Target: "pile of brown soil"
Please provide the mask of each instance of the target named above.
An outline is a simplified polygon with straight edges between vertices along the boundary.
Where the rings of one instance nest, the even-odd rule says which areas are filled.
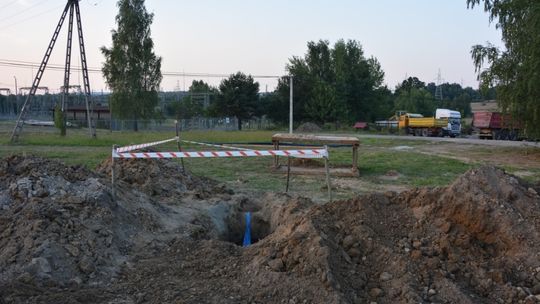
[[[0,164],[0,197],[4,197],[0,210],[0,302],[119,303],[426,303],[540,303],[540,197],[537,191],[499,169],[486,167],[469,171],[448,187],[415,189],[407,192],[366,195],[350,200],[315,205],[308,199],[276,194],[254,197],[213,192],[198,200],[189,192],[204,189],[194,178],[179,170],[179,165],[157,163],[120,165],[125,173],[121,179],[118,201],[112,202],[102,179],[94,177],[70,181],[69,191],[82,201],[49,192],[36,202],[34,193],[40,180],[65,178],[59,172],[77,172],[83,169],[47,166],[55,175],[39,171],[21,176],[10,172],[29,172],[33,170],[10,171],[11,162]],[[156,179],[161,171],[166,184],[167,174],[176,175],[174,179],[186,178],[180,191],[148,191],[148,181],[132,177],[154,171]],[[252,212],[254,244],[246,248],[238,246],[243,236],[245,212]],[[100,194],[95,201],[89,192]]]
[[[290,201],[277,207],[268,220],[274,223],[271,234],[256,244],[246,249],[213,240],[202,242],[179,240],[171,245],[171,253],[144,261],[134,274],[125,275],[115,294],[140,294],[141,299],[155,299],[165,302],[180,298],[187,303],[207,302],[218,303],[463,303],[536,303],[540,297],[540,197],[513,177],[500,170],[488,167],[470,171],[447,188],[419,189],[397,195],[393,193],[363,196],[356,199],[314,206],[308,201]],[[158,292],[151,292],[166,282],[176,287]],[[150,282],[144,278],[153,277],[159,272],[163,279]]]
[[[116,200],[112,199],[109,178],[77,166],[67,166],[59,162],[36,157],[25,157],[13,156],[0,160],[0,284],[26,284],[38,287],[59,288],[106,285],[115,280],[118,272],[130,258],[133,253],[145,247],[160,244],[178,236],[200,236],[201,228],[207,237],[221,237],[225,229],[214,226],[214,221],[219,225],[227,215],[233,202],[230,191],[212,182],[192,177],[176,164],[163,162],[127,162],[118,164],[119,179],[117,187],[118,196]],[[202,198],[212,195],[213,201],[198,205]],[[108,161],[100,166],[102,172],[106,171]],[[222,212],[212,217],[214,209]]]
[[[225,186],[209,179],[193,176],[183,168],[180,164],[173,160],[161,159],[117,159],[115,162],[115,178],[120,181],[145,193],[151,196],[160,197],[161,201],[166,198],[176,199],[183,196],[191,194],[200,197],[210,197],[217,193],[233,193],[230,189],[226,189]],[[110,176],[112,163],[110,159],[100,164],[96,171],[101,174],[106,176]]]

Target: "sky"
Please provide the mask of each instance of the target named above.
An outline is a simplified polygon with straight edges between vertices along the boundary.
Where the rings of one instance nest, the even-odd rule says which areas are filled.
[[[291,57],[305,55],[308,41],[327,40],[332,44],[341,39],[359,41],[367,57],[377,57],[385,73],[385,83],[392,89],[407,77],[414,76],[425,82],[436,82],[439,68],[444,81],[474,87],[478,86],[470,52],[472,45],[489,42],[502,47],[500,30],[490,23],[488,16],[481,8],[467,9],[466,0],[222,0],[146,0],[147,11],[154,13],[152,36],[155,46],[155,53],[163,58],[162,71],[191,74],[195,73],[229,75],[238,71],[256,76],[281,76],[286,74],[286,64]],[[0,0],[0,60],[40,63],[65,5],[67,0]],[[116,28],[115,19],[117,9],[115,0],[82,0],[80,3],[88,67],[100,69],[104,59],[99,49],[103,46],[111,47],[111,30]],[[15,77],[19,87],[31,86],[37,68],[15,68],[0,65],[0,87],[15,90]],[[165,76],[160,87],[166,91],[189,89],[193,76]],[[65,24],[50,60],[50,64],[63,65],[65,56],[67,28]],[[41,83],[55,93],[63,84],[63,71],[46,70]],[[100,73],[90,73],[91,91],[108,91]],[[263,92],[275,89],[278,80],[270,78],[256,78]],[[205,76],[195,78],[217,85],[224,78]],[[72,71],[71,84],[82,84],[80,72]],[[80,61],[78,46],[73,49],[73,64],[78,66]]]

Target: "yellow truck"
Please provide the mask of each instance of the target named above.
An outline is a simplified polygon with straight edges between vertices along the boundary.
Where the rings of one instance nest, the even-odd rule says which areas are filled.
[[[445,134],[444,130],[448,125],[448,118],[424,117],[420,114],[406,113],[399,116],[398,126],[400,130],[402,130],[407,134],[411,134],[415,136],[444,136]]]

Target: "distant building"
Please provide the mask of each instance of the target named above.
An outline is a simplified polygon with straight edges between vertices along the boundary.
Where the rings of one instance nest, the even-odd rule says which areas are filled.
[[[68,106],[66,110],[67,114],[67,119],[71,121],[87,121],[87,111],[86,106],[82,106],[78,105],[79,106]],[[92,112],[92,119],[97,120],[110,119],[110,111],[108,106],[94,105]]]

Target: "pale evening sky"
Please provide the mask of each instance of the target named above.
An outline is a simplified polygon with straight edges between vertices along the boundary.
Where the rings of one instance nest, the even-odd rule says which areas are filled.
[[[152,32],[156,54],[163,57],[162,71],[171,72],[229,74],[239,71],[254,75],[284,75],[289,57],[305,55],[307,41],[325,39],[333,43],[340,38],[358,40],[363,46],[366,56],[374,56],[379,60],[386,74],[385,81],[391,89],[407,76],[416,76],[426,82],[435,82],[439,67],[445,81],[478,87],[470,55],[471,46],[488,41],[500,46],[500,31],[488,23],[488,16],[479,8],[467,9],[465,0],[277,0],[146,0],[147,9],[155,14]],[[0,60],[14,60],[39,63],[42,58],[67,0],[0,0]],[[111,45],[111,29],[115,28],[116,0],[81,0],[80,5],[89,67],[100,68],[104,59],[98,48]],[[13,89],[16,76],[19,87],[30,86],[36,69],[0,66],[0,87]],[[49,63],[63,65],[66,43],[66,26],[65,24]],[[41,84],[56,92],[62,84],[62,71],[47,70]],[[178,86],[188,88],[192,77],[165,76],[162,85],[163,90],[173,90]],[[100,73],[90,73],[92,91],[107,90]],[[276,81],[272,79],[257,79],[261,84],[261,91],[274,89]],[[222,79],[206,77],[196,77],[215,85]],[[78,72],[72,72],[72,84],[81,84]],[[79,65],[78,47],[74,48],[73,63]]]

